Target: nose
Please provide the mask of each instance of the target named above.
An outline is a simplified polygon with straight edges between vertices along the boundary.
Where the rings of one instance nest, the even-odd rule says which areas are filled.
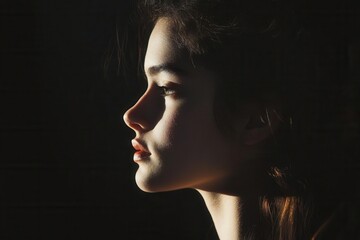
[[[150,93],[149,88],[131,108],[127,110],[123,116],[123,120],[128,127],[139,133],[145,132],[153,128],[155,124],[156,120],[156,116],[158,107],[155,99],[151,95],[151,91]]]
[[[145,123],[142,111],[141,112],[142,98],[145,96],[142,96],[132,107],[127,110],[123,116],[123,119],[125,123],[127,126],[135,131],[144,131],[146,128],[146,123]]]

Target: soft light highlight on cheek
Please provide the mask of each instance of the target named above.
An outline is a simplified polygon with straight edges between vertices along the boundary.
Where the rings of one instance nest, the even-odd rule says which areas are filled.
[[[160,120],[155,127],[153,132],[154,136],[153,137],[158,140],[159,145],[160,144],[164,146],[162,147],[170,147],[173,143],[178,131],[182,131],[178,128],[179,122],[183,121],[179,118],[179,111],[174,105],[173,107],[167,106],[162,118]]]

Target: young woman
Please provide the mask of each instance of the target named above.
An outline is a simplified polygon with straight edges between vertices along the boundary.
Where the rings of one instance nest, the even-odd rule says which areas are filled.
[[[350,198],[344,190],[348,159],[341,155],[345,150],[338,140],[344,135],[338,118],[344,102],[334,97],[335,91],[331,81],[324,83],[322,74],[331,69],[319,69],[318,63],[319,57],[314,50],[315,43],[307,41],[307,32],[295,18],[290,6],[285,6],[275,1],[223,1],[188,0],[182,1],[145,1],[141,6],[140,42],[147,39],[139,49],[146,49],[143,66],[147,81],[147,89],[136,103],[124,115],[124,121],[136,134],[131,142],[135,150],[133,161],[139,165],[135,178],[139,188],[146,192],[161,192],[189,188],[197,190],[202,196],[214,222],[220,240],[247,239],[350,239],[356,235],[338,220],[347,218],[345,202]]]

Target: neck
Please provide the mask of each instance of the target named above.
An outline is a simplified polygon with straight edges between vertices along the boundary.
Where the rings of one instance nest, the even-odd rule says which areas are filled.
[[[202,196],[209,211],[215,226],[218,235],[221,240],[239,240],[243,239],[249,233],[254,233],[255,228],[258,223],[258,200],[254,197],[241,197],[209,192],[198,190]]]

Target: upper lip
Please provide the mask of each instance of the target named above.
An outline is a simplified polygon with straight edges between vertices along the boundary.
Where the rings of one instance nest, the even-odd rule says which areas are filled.
[[[145,144],[140,141],[142,140],[136,139],[132,139],[131,142],[134,149],[138,151],[146,152],[150,153],[149,150],[147,150],[146,146],[144,146]]]

